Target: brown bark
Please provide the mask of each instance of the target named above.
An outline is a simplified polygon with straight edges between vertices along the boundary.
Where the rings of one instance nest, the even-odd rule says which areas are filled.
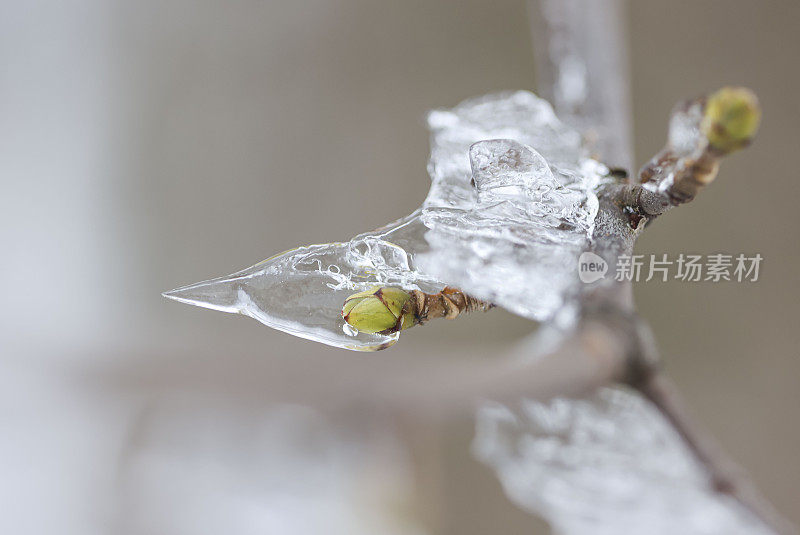
[[[418,290],[411,292],[412,297],[406,304],[403,311],[413,313],[417,322],[422,323],[430,319],[442,318],[454,319],[463,314],[478,310],[485,311],[493,307],[490,303],[476,299],[455,288],[447,287],[437,294],[427,294]]]

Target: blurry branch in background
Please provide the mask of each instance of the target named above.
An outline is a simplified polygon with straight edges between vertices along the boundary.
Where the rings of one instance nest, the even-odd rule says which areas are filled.
[[[559,118],[583,133],[590,147],[594,147],[608,166],[632,169],[632,123],[630,107],[629,64],[626,27],[623,21],[624,3],[620,0],[529,0],[529,8],[538,94],[552,103]]]

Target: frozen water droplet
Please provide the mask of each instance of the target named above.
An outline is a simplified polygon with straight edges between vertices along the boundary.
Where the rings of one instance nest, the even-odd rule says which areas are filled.
[[[490,140],[475,143],[471,146],[469,154],[471,163],[472,179],[478,192],[478,204],[485,205],[506,200],[526,203],[541,201],[544,194],[558,187],[551,171],[543,157],[536,151],[512,140]]]

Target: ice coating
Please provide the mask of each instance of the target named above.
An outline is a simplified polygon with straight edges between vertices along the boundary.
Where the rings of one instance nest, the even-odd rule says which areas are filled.
[[[708,138],[702,134],[700,126],[703,118],[703,104],[700,102],[680,103],[673,111],[670,118],[667,149],[658,154],[648,163],[647,167],[651,167],[655,175],[666,177],[658,183],[644,181],[643,186],[649,190],[665,193],[674,183],[674,175],[677,169],[683,167],[686,161],[694,161],[704,152],[708,144]]]
[[[483,97],[467,101],[449,111],[431,112],[428,123],[433,133],[429,170],[434,183],[423,207],[422,221],[431,229],[425,236],[432,250],[419,256],[419,264],[424,271],[474,296],[494,303],[522,316],[541,321],[549,320],[565,302],[578,285],[577,258],[587,248],[599,203],[593,191],[605,167],[586,156],[578,133],[559,122],[547,102],[528,92],[521,91]],[[490,140],[473,145],[477,140]]]
[[[477,457],[494,468],[509,498],[521,507],[548,520],[556,533],[567,535],[614,535],[622,533],[717,535],[765,535],[771,532],[730,496],[714,492],[704,472],[678,435],[661,414],[638,394],[630,390],[605,388],[585,399],[558,398],[545,403],[525,399],[512,408],[498,404],[488,404],[479,409],[473,450]]]
[[[581,181],[571,183],[557,180],[542,156],[531,148],[510,140],[493,140],[474,144],[470,151],[475,194],[472,204],[465,207],[423,209],[423,221],[430,230],[426,235],[432,251],[419,256],[422,269],[470,294],[535,320],[548,320],[563,304],[577,283],[577,257],[588,247],[598,200]]]
[[[423,234],[425,230],[416,211],[408,217],[368,234],[361,235],[348,242],[313,245],[284,252],[251,267],[231,275],[197,283],[163,293],[166,297],[197,306],[250,316],[268,326],[304,338],[347,349],[367,351],[388,347],[397,340],[399,334],[385,335],[358,332],[345,323],[341,316],[342,305],[348,296],[378,284],[430,291],[439,291],[443,285],[415,270],[412,257],[407,251],[417,244],[424,243]]]
[[[287,251],[237,273],[172,290],[163,295],[182,302],[226,312],[241,313],[287,333],[339,347],[356,350],[382,349],[394,343],[399,335],[360,334],[341,319],[341,307],[348,295],[375,285],[387,285],[436,293],[447,284],[531,319],[546,321],[561,308],[578,283],[576,261],[588,242],[598,203],[592,191],[605,167],[585,156],[580,135],[557,120],[549,104],[528,91],[495,94],[469,100],[450,110],[432,111],[427,118],[432,135],[429,170],[433,184],[421,209],[381,229],[357,236],[348,242],[314,245]]]

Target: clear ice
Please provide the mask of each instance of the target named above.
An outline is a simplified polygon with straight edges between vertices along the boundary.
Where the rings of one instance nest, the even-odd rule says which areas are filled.
[[[644,182],[643,187],[655,192],[664,193],[673,185],[676,172],[690,165],[700,157],[707,147],[708,139],[701,131],[701,124],[703,117],[703,105],[699,102],[679,104],[672,112],[669,125],[668,146],[669,157],[664,158],[665,155],[663,151],[655,156],[649,164],[653,166],[657,176],[664,178],[658,182]]]
[[[566,535],[615,535],[623,533],[657,535],[767,535],[771,532],[730,496],[714,492],[707,477],[679,436],[661,414],[637,393],[627,389],[605,388],[584,399],[557,398],[545,403],[525,399],[513,406],[486,403],[478,412],[473,451],[478,458],[493,468],[502,482],[506,495],[519,506],[548,520],[555,533]]]
[[[407,217],[346,242],[315,245],[287,251],[234,274],[182,287],[163,294],[167,297],[190,304],[250,316],[271,327],[301,337],[352,350],[371,350],[389,347],[399,336],[359,333],[344,322],[340,312],[346,296],[378,284],[435,293],[448,284],[532,320],[547,321],[563,306],[578,285],[576,260],[589,242],[598,205],[593,190],[606,168],[587,156],[579,133],[558,121],[549,103],[526,91],[495,94],[468,100],[449,110],[432,111],[427,118],[432,135],[429,171],[433,183],[422,207]]]

